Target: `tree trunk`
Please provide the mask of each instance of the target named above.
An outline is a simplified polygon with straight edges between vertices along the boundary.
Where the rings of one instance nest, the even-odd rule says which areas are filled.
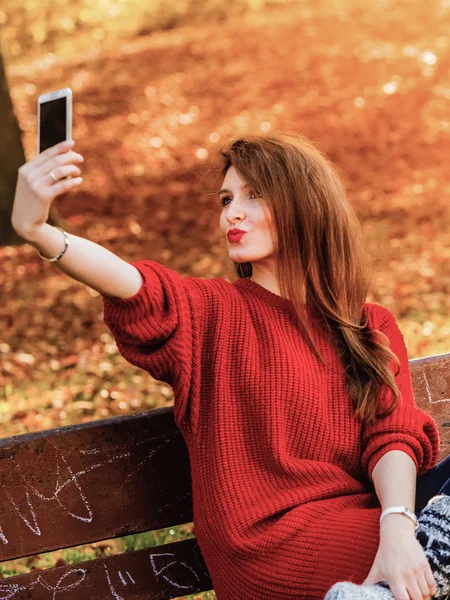
[[[21,139],[23,133],[15,116],[9,90],[3,58],[0,49],[0,246],[24,244],[24,240],[17,235],[11,224],[11,216],[18,174],[18,170],[26,161],[24,150]],[[57,225],[59,221],[52,208],[48,222]]]
[[[21,140],[22,133],[14,113],[8,87],[3,59],[0,51],[0,177],[0,246],[24,243],[11,226],[11,214],[17,178],[18,169],[26,160]]]

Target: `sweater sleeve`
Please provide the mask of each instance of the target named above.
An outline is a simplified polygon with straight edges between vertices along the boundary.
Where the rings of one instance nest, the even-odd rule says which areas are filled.
[[[373,483],[372,473],[376,464],[384,454],[392,450],[400,450],[405,452],[413,459],[417,469],[417,476],[426,472],[437,464],[440,447],[439,431],[436,423],[431,415],[418,407],[414,398],[407,350],[404,338],[392,313],[383,307],[384,314],[377,329],[388,337],[392,351],[396,354],[400,362],[400,369],[396,376],[396,382],[400,393],[397,406],[391,414],[383,418],[377,417],[376,422],[370,425],[365,424],[362,428],[362,456],[361,461],[362,469]],[[393,399],[393,392],[389,386],[384,386],[380,399],[377,413],[381,413],[388,409]],[[392,373],[397,373],[397,364],[392,359],[391,364]]]
[[[206,294],[202,290],[208,283],[207,279],[185,277],[153,260],[141,260],[130,263],[140,271],[144,281],[139,291],[132,297],[125,299],[103,296],[104,321],[111,331],[122,356],[131,363],[150,373],[155,379],[167,382],[174,390],[174,414],[177,425],[188,418],[188,412],[193,376],[193,370],[198,362],[196,358],[201,352],[201,316],[207,312]]]

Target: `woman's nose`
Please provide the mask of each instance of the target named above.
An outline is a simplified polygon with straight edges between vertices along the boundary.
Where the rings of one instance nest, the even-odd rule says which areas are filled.
[[[242,219],[245,217],[244,212],[239,206],[235,205],[234,206],[230,206],[230,210],[228,211],[227,218],[229,222],[233,222],[237,219]]]
[[[235,219],[229,220],[229,225],[232,226],[239,226],[243,223],[243,219],[239,218],[237,219]]]

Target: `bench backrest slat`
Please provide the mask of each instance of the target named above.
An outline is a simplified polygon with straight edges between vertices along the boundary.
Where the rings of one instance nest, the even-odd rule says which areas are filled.
[[[431,414],[436,422],[439,430],[441,445],[439,457],[439,462],[450,455],[450,353],[409,360],[411,373],[411,377],[414,394],[417,405],[426,412]]]
[[[0,562],[51,550],[192,522],[192,499],[189,458],[184,440],[175,425],[172,406],[153,411],[16,436],[0,440]]]

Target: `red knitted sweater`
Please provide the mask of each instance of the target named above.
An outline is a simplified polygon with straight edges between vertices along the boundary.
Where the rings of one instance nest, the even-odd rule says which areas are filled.
[[[224,279],[184,277],[154,261],[144,260],[132,263],[143,275],[144,285],[131,299],[103,297],[105,322],[112,331],[121,354],[130,362],[171,385],[174,391],[174,416],[189,450],[193,490],[195,534],[212,579],[218,600],[267,600],[322,599],[334,582],[348,580],[361,584],[369,573],[378,547],[380,506],[370,477],[375,464],[388,450],[402,450],[412,457],[421,475],[437,464],[439,449],[439,433],[434,419],[415,404],[404,338],[391,312],[378,304],[366,303],[370,326],[386,334],[402,365],[396,380],[402,397],[394,413],[371,426],[363,426],[354,416],[354,410],[346,390],[343,366],[309,306],[307,310],[316,344],[330,367],[329,371],[310,350],[293,317],[291,302],[244,278],[231,283]],[[380,397],[381,412],[391,404],[392,392],[389,387]]]

